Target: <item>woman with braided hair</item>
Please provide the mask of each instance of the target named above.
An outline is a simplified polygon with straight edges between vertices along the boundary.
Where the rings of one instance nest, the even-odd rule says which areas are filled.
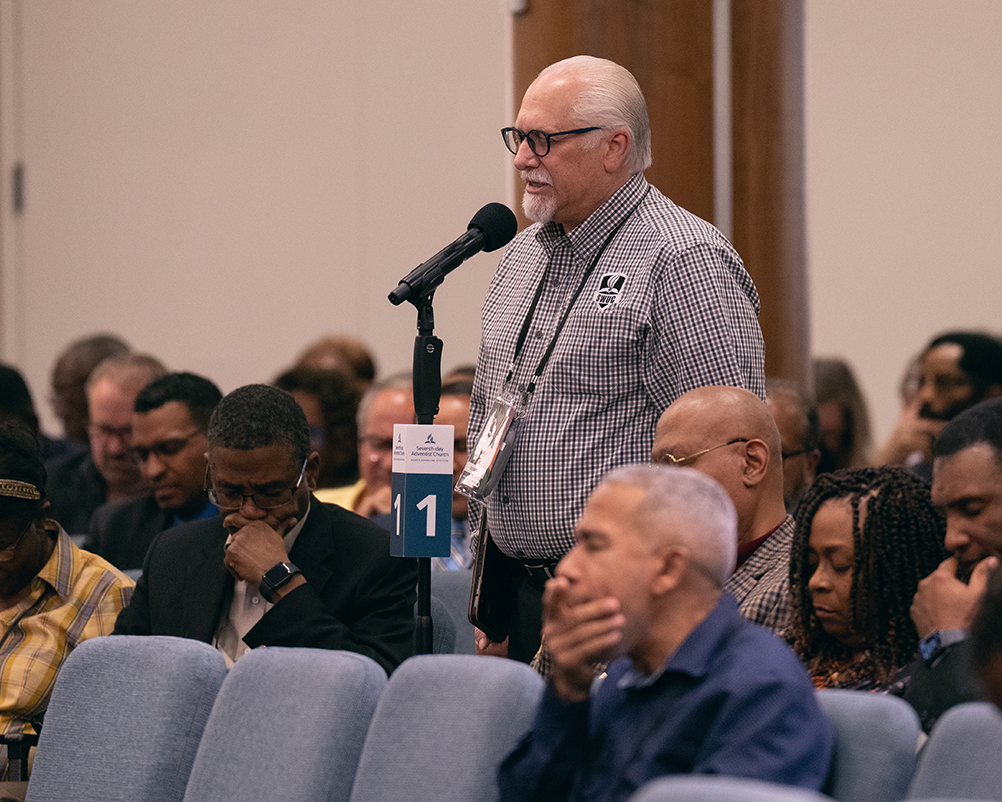
[[[887,466],[842,471],[818,476],[798,510],[791,554],[791,621],[788,636],[818,687],[887,690],[899,669],[912,661],[919,639],[908,611],[920,579],[933,572],[944,558],[945,521],[933,504],[927,484],[906,469]]]

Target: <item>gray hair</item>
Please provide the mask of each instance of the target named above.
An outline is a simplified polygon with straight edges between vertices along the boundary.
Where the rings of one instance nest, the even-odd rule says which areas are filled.
[[[387,390],[402,391],[413,393],[413,378],[411,372],[398,372],[373,383],[365,393],[359,403],[356,420],[358,435],[362,435],[370,408],[376,395]]]
[[[581,125],[595,125],[607,129],[627,128],[630,132],[631,141],[626,163],[632,174],[643,172],[652,164],[650,127],[645,97],[635,77],[625,68],[613,61],[583,55],[569,58],[551,65],[541,72],[540,76],[584,78],[586,84],[574,104],[574,113]]]
[[[107,379],[122,387],[134,388],[137,392],[150,382],[168,373],[166,366],[158,359],[152,355],[130,352],[122,352],[108,357],[100,362],[88,376],[85,386],[88,392],[101,380]]]
[[[293,460],[297,465],[304,462],[310,454],[310,431],[304,412],[291,394],[270,385],[254,384],[239,388],[226,395],[217,405],[210,419],[207,432],[208,448],[210,452],[217,447],[247,450],[279,444],[288,445]]]
[[[635,524],[646,537],[666,543],[676,542],[689,548],[693,564],[722,587],[733,572],[736,563],[737,541],[737,515],[731,498],[717,482],[693,468],[658,465],[632,465],[615,469],[603,477],[602,484],[621,483],[643,490],[645,495],[635,511]],[[665,526],[668,521],[681,523],[671,527]]]

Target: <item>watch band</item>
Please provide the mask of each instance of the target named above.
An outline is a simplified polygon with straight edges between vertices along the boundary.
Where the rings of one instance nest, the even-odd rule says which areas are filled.
[[[281,562],[264,572],[259,588],[260,595],[268,602],[272,602],[273,596],[275,592],[292,580],[293,577],[301,572],[293,563]]]
[[[926,663],[930,665],[950,647],[967,639],[969,635],[968,630],[958,629],[936,630],[920,642],[919,647],[920,652]]]

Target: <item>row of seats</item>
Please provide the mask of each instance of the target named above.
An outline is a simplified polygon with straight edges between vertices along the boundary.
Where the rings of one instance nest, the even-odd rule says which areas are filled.
[[[531,722],[543,688],[542,680],[529,667],[509,660],[461,655],[430,655],[409,659],[388,680],[377,662],[351,652],[273,647],[257,649],[241,658],[228,675],[220,653],[205,643],[178,638],[113,636],[88,640],[71,653],[60,671],[39,740],[27,796],[28,802],[201,801],[289,800],[295,802],[362,802],[396,799],[437,801],[492,799],[497,766]]]
[[[40,737],[27,802],[57,802],[285,800],[292,802],[372,802],[398,799],[413,802],[492,802],[497,766],[532,721],[543,687],[542,680],[525,665],[508,660],[460,655],[427,655],[408,659],[388,680],[376,662],[355,653],[274,647],[252,650],[227,674],[221,654],[205,643],[168,637],[108,637],[89,640],[73,651],[61,670]],[[639,790],[631,802],[746,800],[868,802],[939,798],[1002,799],[1002,715],[985,703],[960,706],[944,716],[916,760],[920,724],[909,706],[897,698],[851,691],[820,691],[818,699],[838,728],[838,746],[826,796],[744,780],[714,777],[664,777]]]

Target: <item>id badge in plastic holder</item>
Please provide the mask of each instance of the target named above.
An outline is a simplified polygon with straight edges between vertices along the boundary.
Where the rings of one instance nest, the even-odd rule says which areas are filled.
[[[473,500],[483,502],[495,489],[514,448],[521,422],[525,412],[525,404],[520,393],[502,392],[491,406],[484,428],[473,450],[469,455],[467,464],[455,487],[457,492]]]

